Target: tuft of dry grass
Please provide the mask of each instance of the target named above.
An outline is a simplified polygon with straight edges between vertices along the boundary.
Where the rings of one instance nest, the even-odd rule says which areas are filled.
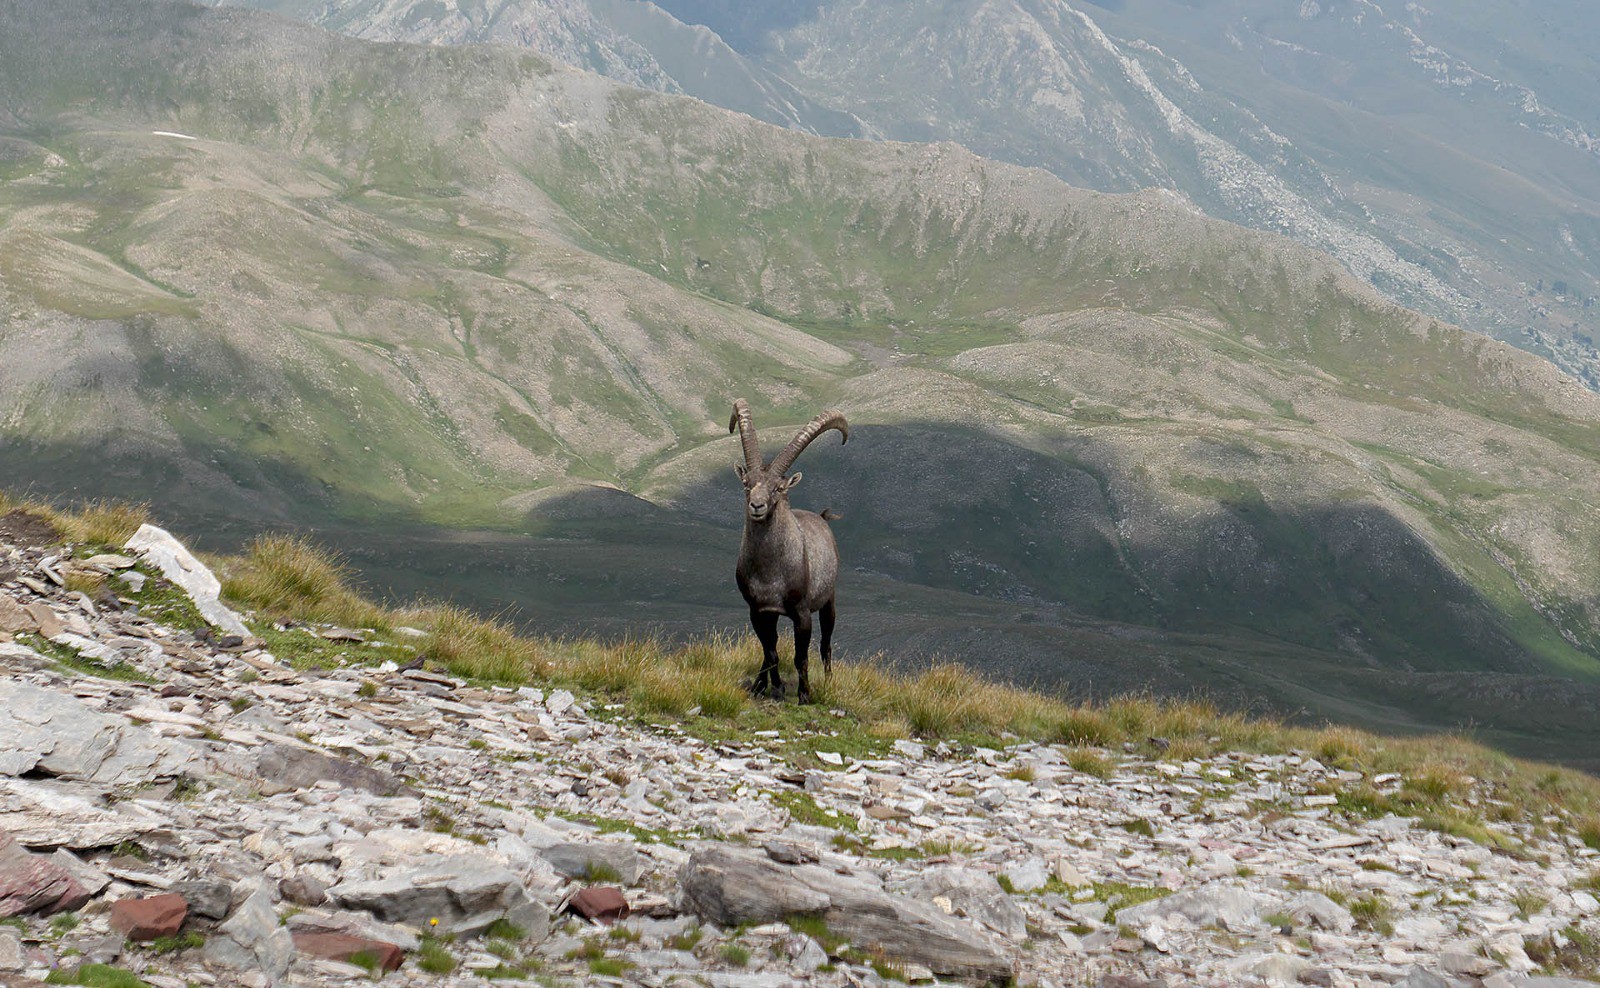
[[[107,582],[104,574],[85,570],[74,569],[64,574],[64,588],[70,592],[80,592],[92,598],[97,597],[106,587]]]
[[[24,501],[0,492],[0,513],[22,510],[50,524],[56,531],[62,541],[97,546],[121,547],[149,518],[149,505],[107,500],[91,500],[63,508],[44,501]]]
[[[390,612],[363,597],[350,586],[351,571],[338,556],[304,538],[276,533],[257,537],[246,547],[245,556],[221,561],[223,593],[238,604],[275,618],[286,618],[371,628],[390,628]]]
[[[41,512],[57,527],[67,541],[87,544],[120,547],[149,519],[149,505],[95,499],[65,510],[46,508]]]
[[[504,683],[524,683],[547,676],[550,670],[539,645],[533,641],[519,636],[510,626],[498,620],[481,617],[463,608],[452,605],[439,605],[407,612],[406,616],[424,626],[429,633],[423,646],[424,653],[458,675]]]

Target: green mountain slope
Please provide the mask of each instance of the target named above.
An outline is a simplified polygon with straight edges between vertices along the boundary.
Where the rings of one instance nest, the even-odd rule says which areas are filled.
[[[518,606],[545,626],[685,630],[740,620],[729,576],[738,519],[725,410],[742,393],[774,435],[833,403],[857,425],[850,446],[809,451],[799,502],[844,510],[848,647],[911,656],[940,652],[1073,691],[1213,689],[1233,701],[1408,728],[1478,722],[1507,744],[1549,753],[1547,696],[1567,691],[1575,711],[1600,673],[1600,399],[1529,355],[1393,306],[1322,254],[1202,217],[1163,193],[1106,197],[951,147],[832,141],[778,129],[694,101],[633,90],[511,50],[365,44],[251,12],[116,0],[6,1],[0,7],[0,471],[10,489],[147,497],[216,541],[268,524],[322,525],[383,586]],[[1582,756],[1600,737],[1577,727],[1559,739]]]

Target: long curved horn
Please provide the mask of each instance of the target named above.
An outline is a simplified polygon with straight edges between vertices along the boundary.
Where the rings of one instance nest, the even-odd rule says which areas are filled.
[[[813,440],[828,430],[838,430],[843,438],[841,444],[848,441],[848,424],[842,413],[834,410],[828,410],[819,414],[796,434],[793,438],[773,460],[769,468],[780,476],[786,473],[795,460]]]
[[[740,434],[747,471],[753,473],[761,469],[762,461],[759,444],[749,405],[745,399],[741,398],[735,400],[729,426],[729,434],[737,430]]]

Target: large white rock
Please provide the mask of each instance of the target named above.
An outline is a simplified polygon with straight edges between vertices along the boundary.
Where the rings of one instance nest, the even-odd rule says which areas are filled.
[[[248,637],[250,632],[238,615],[220,602],[221,584],[217,577],[171,534],[155,525],[143,524],[123,547],[137,553],[155,565],[166,578],[186,591],[194,602],[201,615],[210,623],[226,633]]]

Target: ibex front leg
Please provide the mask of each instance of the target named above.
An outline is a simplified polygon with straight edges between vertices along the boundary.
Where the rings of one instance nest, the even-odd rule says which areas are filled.
[[[793,616],[795,640],[794,660],[798,679],[797,699],[799,703],[808,704],[812,701],[808,672],[808,655],[812,630],[812,616],[803,606]]]
[[[752,688],[752,693],[758,696],[766,695],[781,699],[784,693],[778,663],[777,643],[779,614],[774,612],[765,612],[751,608],[751,622],[763,652],[763,661]]]

